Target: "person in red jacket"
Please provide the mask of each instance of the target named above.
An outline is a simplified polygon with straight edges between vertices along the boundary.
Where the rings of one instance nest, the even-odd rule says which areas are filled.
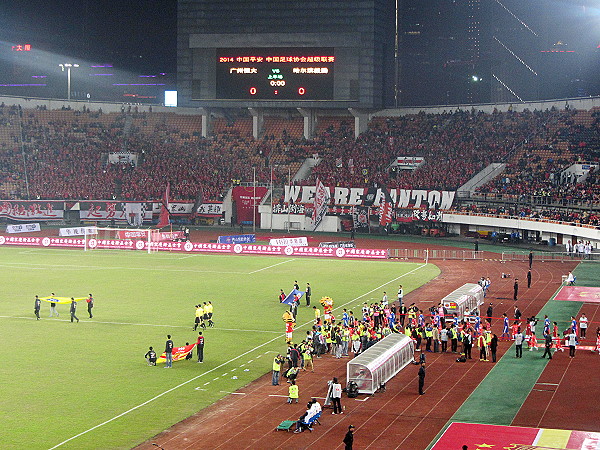
[[[90,293],[88,298],[86,300],[87,304],[87,308],[89,316],[89,318],[91,318],[93,317],[92,313],[92,309],[94,306],[94,300],[92,294]]]

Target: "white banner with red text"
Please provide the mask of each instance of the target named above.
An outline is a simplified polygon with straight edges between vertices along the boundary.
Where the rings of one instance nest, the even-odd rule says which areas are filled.
[[[252,244],[248,245],[236,244],[201,243],[167,241],[163,242],[149,242],[142,240],[123,239],[125,240],[90,238],[87,243],[87,247],[91,249],[117,249],[147,251],[149,245],[159,251],[178,251],[190,253],[209,253],[287,256],[317,256],[356,259],[388,259],[388,251],[384,249],[336,248],[316,247],[300,247],[272,245],[262,245]],[[18,246],[56,248],[76,248],[83,249],[85,245],[85,240],[81,238],[49,237],[32,237],[0,236],[0,246]]]
[[[7,201],[0,202],[0,218],[4,218],[16,221],[40,221],[44,222],[51,221],[59,221],[63,220],[64,210],[64,202],[60,201]]]

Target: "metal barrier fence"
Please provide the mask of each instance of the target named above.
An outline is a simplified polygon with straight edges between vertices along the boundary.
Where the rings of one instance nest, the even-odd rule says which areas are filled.
[[[454,249],[388,249],[389,258],[406,260],[413,259],[426,261],[430,259],[441,260],[472,260],[495,259],[503,261],[520,261],[524,262],[528,261],[529,255],[529,251],[524,251],[502,252],[501,254],[489,253],[485,254],[481,251]],[[534,252],[534,260],[544,262],[591,261],[600,262],[600,253],[584,254],[578,253],[556,252]]]
[[[389,257],[393,259],[402,259],[406,260],[411,259],[417,259],[426,261],[429,259],[440,259],[444,260],[448,259],[457,260],[479,260],[483,259],[483,251],[448,249],[389,249]]]
[[[534,252],[534,260],[543,262],[547,261],[551,262],[586,261],[593,261],[600,262],[600,253],[593,253],[589,254],[569,252]],[[529,256],[529,252],[521,252],[516,251],[512,252],[502,252],[502,261],[528,261]]]

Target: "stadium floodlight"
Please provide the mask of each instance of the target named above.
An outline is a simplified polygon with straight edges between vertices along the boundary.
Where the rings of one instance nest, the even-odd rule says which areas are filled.
[[[61,67],[61,71],[65,72],[65,68],[67,71],[67,98],[70,102],[71,98],[71,68],[78,68],[80,64],[67,63],[63,63],[65,64],[59,64],[59,67]]]

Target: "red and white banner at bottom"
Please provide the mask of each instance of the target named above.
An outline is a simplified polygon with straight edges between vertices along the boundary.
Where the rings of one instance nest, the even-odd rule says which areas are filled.
[[[153,250],[207,253],[223,253],[286,256],[316,256],[358,259],[388,259],[388,250],[379,249],[307,247],[277,246],[254,244],[247,245],[235,244],[202,243],[182,242],[154,242],[148,243],[147,241],[126,239],[122,240],[108,239],[88,239],[87,245],[88,249],[115,249],[147,251],[150,244]],[[0,245],[7,245],[38,247],[85,248],[85,239],[58,237],[26,237],[0,236]]]

